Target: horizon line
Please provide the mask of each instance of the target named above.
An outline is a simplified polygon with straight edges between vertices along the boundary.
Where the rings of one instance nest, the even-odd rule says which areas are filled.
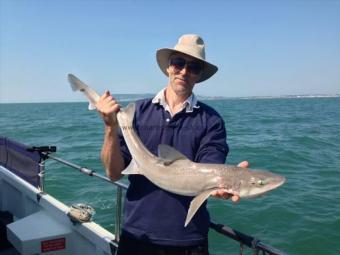
[[[295,99],[304,98],[336,98],[340,97],[340,93],[335,93],[333,94],[294,94],[290,95],[268,96],[211,96],[197,95],[198,99],[201,100],[218,100],[239,99],[292,99],[297,98]],[[77,101],[67,100],[65,101],[41,101],[21,102],[15,101],[1,102],[0,100],[0,104],[20,104],[43,103],[84,103],[89,102],[85,100]],[[135,96],[135,98],[125,98],[117,99],[122,102],[126,102],[131,101],[142,99],[147,97],[142,97],[142,95],[146,96],[147,95],[155,95],[151,93],[137,93],[131,94],[123,93],[121,94],[116,94],[116,96]]]

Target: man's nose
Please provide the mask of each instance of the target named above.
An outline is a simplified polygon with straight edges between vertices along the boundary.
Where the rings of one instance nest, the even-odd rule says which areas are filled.
[[[188,74],[187,64],[181,69],[180,73],[184,75]]]

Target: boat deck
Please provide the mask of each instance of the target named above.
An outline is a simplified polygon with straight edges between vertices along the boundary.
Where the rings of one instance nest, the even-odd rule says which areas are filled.
[[[16,248],[11,247],[13,248],[7,248],[3,250],[0,250],[0,255],[20,255],[20,253],[19,253],[14,249]]]

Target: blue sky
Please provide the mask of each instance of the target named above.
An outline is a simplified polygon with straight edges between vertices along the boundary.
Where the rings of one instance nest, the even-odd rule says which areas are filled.
[[[67,81],[67,73],[74,74],[100,92],[109,89],[113,94],[132,93],[155,93],[167,84],[167,79],[158,68],[155,58],[155,53],[158,48],[173,47],[179,36],[185,33],[195,33],[201,35],[206,43],[207,60],[219,66],[219,72],[209,80],[196,86],[195,91],[198,95],[235,97],[242,96],[273,96],[297,94],[340,94],[340,1],[292,0],[205,1],[201,0],[191,1],[176,0],[168,1],[130,1],[52,0],[48,1],[38,0],[25,1],[17,0],[0,0],[0,102],[40,102],[83,101],[82,96],[72,92]]]

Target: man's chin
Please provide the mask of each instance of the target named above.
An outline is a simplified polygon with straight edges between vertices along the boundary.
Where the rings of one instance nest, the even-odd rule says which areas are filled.
[[[176,83],[177,87],[178,86],[188,87],[189,85],[190,84],[186,81],[182,80],[177,80]]]
[[[177,95],[182,96],[190,96],[192,92],[191,90],[185,89],[177,89],[176,92]]]

